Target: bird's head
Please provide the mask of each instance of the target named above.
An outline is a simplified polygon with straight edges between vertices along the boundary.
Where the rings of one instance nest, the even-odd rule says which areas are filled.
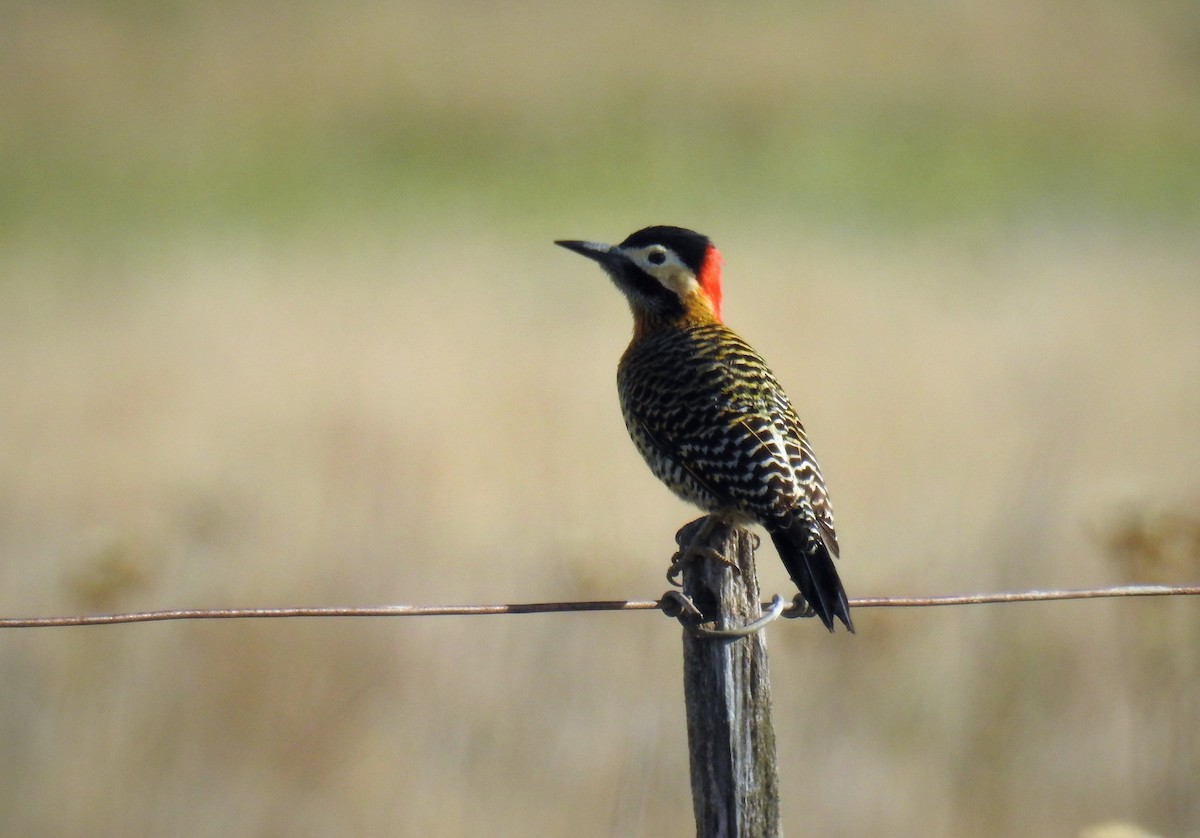
[[[636,319],[651,318],[673,321],[683,318],[721,319],[721,255],[707,236],[683,228],[667,226],[653,226],[635,232],[617,246],[587,241],[561,240],[554,243],[599,262],[628,300]]]

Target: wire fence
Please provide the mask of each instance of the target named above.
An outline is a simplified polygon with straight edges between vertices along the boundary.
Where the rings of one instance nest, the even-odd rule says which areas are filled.
[[[669,610],[675,603],[669,596],[656,600],[609,600],[467,605],[409,605],[252,608],[212,608],[176,609],[69,616],[21,617],[0,617],[0,628],[40,628],[196,620],[462,616],[577,612]],[[1200,596],[1200,585],[1179,586],[1165,585],[1124,585],[1090,589],[1025,591],[919,597],[869,597],[850,600],[851,609],[900,608],[1040,602],[1132,597]]]

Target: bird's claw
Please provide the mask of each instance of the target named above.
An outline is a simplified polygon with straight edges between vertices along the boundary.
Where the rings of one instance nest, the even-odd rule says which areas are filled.
[[[740,569],[737,563],[719,551],[702,543],[708,538],[719,522],[714,516],[706,516],[688,523],[677,532],[675,539],[680,549],[673,555],[666,577],[669,583],[677,587],[682,587],[681,575],[686,563],[698,559],[714,561],[734,569]]]
[[[682,588],[683,584],[681,576],[684,569],[681,554],[676,552],[672,559],[666,574],[666,579],[673,587]]]
[[[672,557],[666,576],[669,583],[676,587],[682,587],[682,581],[681,576],[687,563],[699,559],[711,560],[735,569],[739,569],[737,563],[731,560],[719,551],[709,547],[700,545],[690,545],[687,549],[676,552]]]

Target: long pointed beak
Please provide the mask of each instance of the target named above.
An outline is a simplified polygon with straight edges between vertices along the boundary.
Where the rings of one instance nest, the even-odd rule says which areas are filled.
[[[621,261],[626,257],[615,247],[605,243],[571,240],[556,240],[555,244],[577,253],[595,261],[606,267],[610,267]]]

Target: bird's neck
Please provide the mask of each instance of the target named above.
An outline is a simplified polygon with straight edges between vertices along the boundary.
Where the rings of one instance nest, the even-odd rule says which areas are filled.
[[[682,301],[682,309],[676,309],[670,312],[664,312],[633,306],[634,332],[633,339],[635,343],[644,338],[656,334],[669,331],[676,331],[699,325],[722,322],[715,312],[710,300],[701,292],[688,294]]]

